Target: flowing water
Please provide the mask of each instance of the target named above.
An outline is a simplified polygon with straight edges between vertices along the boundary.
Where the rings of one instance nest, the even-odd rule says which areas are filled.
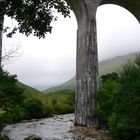
[[[62,115],[56,116],[51,118],[41,119],[37,121],[28,122],[24,123],[20,123],[9,125],[6,126],[3,131],[5,133],[13,140],[23,140],[24,138],[33,134],[35,134],[39,136],[44,140],[63,140],[67,139],[68,140],[73,139],[73,134],[69,132],[70,128],[73,124],[74,119],[74,115],[73,114],[69,114],[67,115]]]
[[[16,123],[17,124],[8,125],[4,128],[3,133],[7,134],[11,139],[12,140],[24,140],[24,138],[34,134],[37,135],[43,139],[41,140],[96,140],[93,138],[82,137],[78,135],[77,135],[71,131],[70,132],[72,125],[73,127],[74,118],[74,114],[69,114],[65,115],[60,115],[50,118],[36,120],[28,122]]]

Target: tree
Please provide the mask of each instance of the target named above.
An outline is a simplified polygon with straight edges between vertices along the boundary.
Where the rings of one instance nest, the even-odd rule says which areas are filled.
[[[139,122],[140,114],[139,108],[140,106],[140,55],[138,55],[135,60],[134,62],[129,62],[128,64],[124,65],[121,72],[120,73],[120,86],[119,90],[115,93],[113,98],[112,99],[113,103],[114,101],[113,109],[113,113],[110,115],[109,120],[109,126],[110,132],[113,137],[113,139],[120,138],[118,139],[129,140],[136,140],[140,139],[140,120]]]
[[[20,56],[20,55],[19,51],[18,53],[20,46],[15,46],[17,47],[14,47],[8,50],[4,49],[3,49],[3,53],[1,59],[2,62],[6,62],[13,58]],[[4,48],[4,46],[2,47]]]
[[[40,100],[33,98],[32,99],[26,100],[25,100],[23,104],[24,108],[26,111],[27,116],[25,117],[28,119],[36,118],[40,118],[47,117],[48,116],[48,112],[46,108],[44,106]]]
[[[69,16],[70,12],[70,7],[62,0],[21,0],[6,0],[0,3],[0,9],[1,17],[4,15],[6,15],[11,18],[16,20],[18,23],[18,27],[15,27],[11,30],[13,31],[6,35],[10,37],[11,37],[11,35],[15,33],[18,29],[20,33],[23,33],[28,36],[29,35],[33,33],[36,36],[40,38],[43,37],[43,39],[48,32],[49,32],[51,33],[52,29],[51,22],[57,19],[57,16],[55,16],[54,11],[55,9],[58,13],[59,11],[64,17]],[[7,26],[7,30],[9,29]]]
[[[118,82],[119,80],[119,76],[117,72],[112,72],[114,73],[108,73],[105,75],[103,75],[100,77],[102,82],[104,83],[105,82],[108,80],[112,80]]]
[[[112,102],[112,98],[114,94],[115,91],[119,88],[120,84],[115,81],[115,78],[114,80],[109,78],[110,79],[106,79],[102,84],[103,85],[100,85],[97,98],[98,102],[98,106],[93,110],[95,114],[95,116],[96,114],[99,120],[99,127],[104,127],[108,128],[108,119],[110,115],[112,112],[114,103]],[[105,75],[108,76],[108,75],[109,74]]]
[[[4,71],[1,67],[0,69],[0,108],[2,108],[6,110],[8,110],[14,106],[17,105],[21,104],[22,100],[23,102],[24,97],[22,93],[23,93],[23,89],[22,89],[17,86],[17,82],[18,80],[16,79],[16,75],[10,75],[8,72]]]
[[[140,114],[139,108],[140,106],[140,55],[138,55],[135,60],[134,62],[130,62],[123,66],[121,71],[120,71],[118,77],[115,73],[104,75],[103,77],[104,79],[102,84],[99,89],[98,100],[99,105],[94,111],[96,112],[94,112],[98,117],[102,126],[106,125],[108,129],[109,128],[111,136],[113,137],[113,140],[136,140],[140,139],[140,120],[139,122]]]
[[[18,31],[28,36],[31,34],[40,38],[44,38],[45,36],[48,32],[51,33],[52,29],[52,27],[51,22],[57,20],[57,16],[54,14],[55,12],[56,11],[60,13],[65,17],[69,16],[70,14],[70,6],[68,6],[66,2],[62,0],[0,0],[0,64],[1,66],[2,40],[2,35],[3,25],[4,15],[6,15],[11,18],[14,19],[18,22],[18,27],[15,26],[12,30],[8,27],[5,28],[4,31],[7,32],[7,36],[9,37],[13,37],[11,36]],[[74,7],[73,2],[73,0],[71,0],[69,3],[69,0],[67,0],[67,2]],[[13,31],[10,32],[9,29]]]

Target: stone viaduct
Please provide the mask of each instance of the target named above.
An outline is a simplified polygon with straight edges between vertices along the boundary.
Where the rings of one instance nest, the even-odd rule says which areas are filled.
[[[97,106],[96,95],[97,97],[98,81],[98,56],[97,47],[96,26],[96,11],[98,7],[99,6],[105,4],[115,4],[123,7],[129,11],[136,17],[139,22],[140,20],[140,0],[76,0],[78,3],[78,7],[73,10],[76,16],[78,25],[77,36],[77,67],[76,74],[77,84],[76,103],[75,120],[75,124],[80,125],[91,127],[96,127],[98,124],[98,119],[94,116],[93,111],[93,109]]]

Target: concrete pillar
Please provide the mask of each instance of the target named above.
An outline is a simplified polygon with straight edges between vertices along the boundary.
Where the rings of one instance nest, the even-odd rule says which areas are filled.
[[[3,20],[4,22],[3,18],[0,18],[1,19],[0,22],[0,69],[2,66],[2,43],[3,31],[2,33],[3,25]]]
[[[94,116],[93,111],[97,104],[96,95],[97,97],[98,79],[98,61],[97,48],[96,27],[96,12],[98,5],[107,4],[116,4],[121,6],[125,8],[134,14],[140,22],[140,0],[130,1],[132,0],[76,0],[78,3],[79,7],[78,7],[74,10],[77,20],[78,24],[77,39],[77,73],[76,77],[77,83],[76,102],[75,121],[76,124],[81,125],[92,127],[96,126],[98,125],[98,121],[96,117]]]
[[[96,117],[94,117],[93,113],[93,109],[96,105],[96,99],[98,83],[98,62],[97,47],[96,26],[96,13],[97,5],[96,1],[92,0],[82,0],[78,3],[80,3],[80,7],[76,13],[77,20],[78,24],[77,39],[77,69],[76,76],[77,84],[76,101],[75,122],[75,124],[91,127],[97,126],[98,122]]]

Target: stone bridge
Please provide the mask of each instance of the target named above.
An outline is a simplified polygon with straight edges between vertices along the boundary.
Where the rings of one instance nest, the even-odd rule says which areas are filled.
[[[139,22],[140,20],[140,0],[76,0],[78,3],[78,7],[73,10],[76,16],[78,24],[77,39],[77,68],[76,72],[77,86],[76,100],[75,123],[79,125],[82,125],[90,127],[96,127],[98,124],[98,119],[94,116],[93,111],[93,109],[97,106],[97,102],[96,98],[98,86],[98,55],[97,51],[96,22],[96,13],[98,6],[105,4],[115,4],[123,7],[129,11],[136,17]],[[65,0],[68,1],[70,0]]]

